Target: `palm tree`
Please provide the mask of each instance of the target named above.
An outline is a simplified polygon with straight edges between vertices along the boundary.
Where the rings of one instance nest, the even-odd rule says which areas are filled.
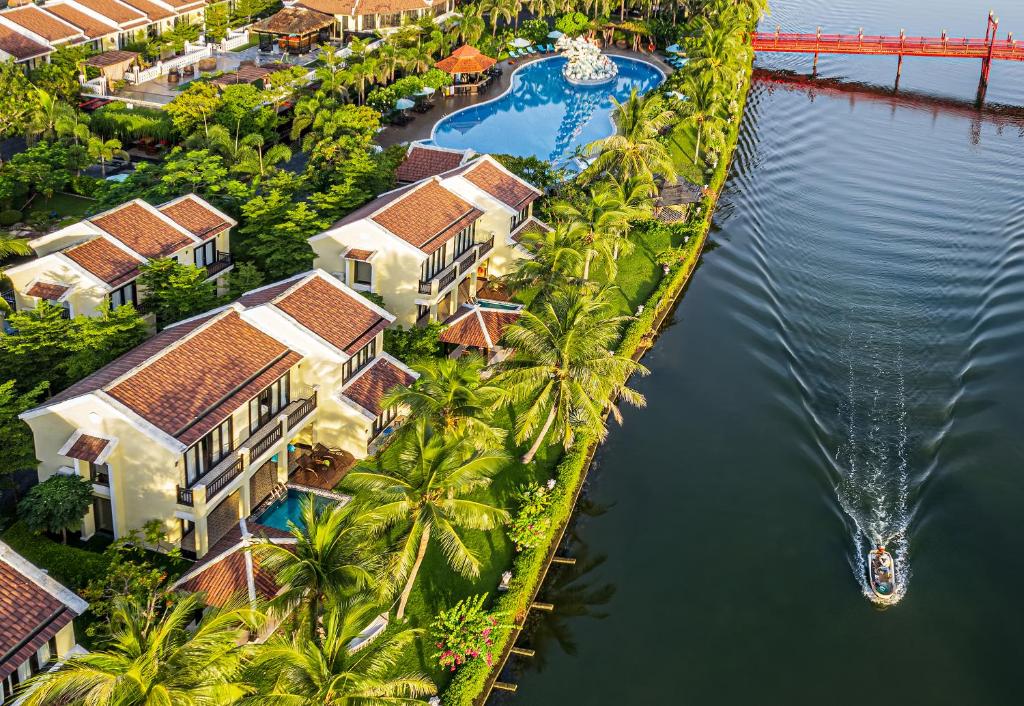
[[[690,75],[684,86],[684,91],[688,99],[685,103],[685,122],[693,126],[695,130],[695,141],[694,164],[699,165],[701,142],[702,136],[708,128],[719,128],[724,121],[721,115],[720,98],[713,81],[708,75]]]
[[[424,73],[433,66],[434,62],[430,45],[417,45],[408,48],[401,51],[399,57],[403,69],[413,73]]]
[[[502,279],[513,290],[536,287],[540,290],[536,299],[541,299],[549,292],[561,286],[581,279],[585,260],[582,244],[583,234],[578,224],[558,223],[553,229],[545,231],[529,230],[522,233],[519,244],[530,253],[530,257],[515,259],[513,269]]]
[[[454,359],[427,359],[411,366],[420,376],[411,386],[398,386],[385,395],[382,402],[384,407],[407,406],[412,418],[424,418],[447,435],[468,437],[480,448],[499,445],[504,437],[504,432],[492,424],[490,411],[500,395],[499,389],[480,376],[486,365],[483,355],[473,354]]]
[[[588,171],[595,175],[605,172],[616,173],[622,177],[629,177],[641,175],[653,178],[654,174],[659,173],[667,179],[674,179],[676,172],[670,153],[660,138],[661,131],[672,125],[676,113],[666,108],[663,101],[658,95],[642,96],[634,89],[628,99],[621,104],[613,97],[616,132],[612,136],[587,144],[587,152],[599,154]]]
[[[26,690],[24,706],[64,706],[68,704],[87,704],[129,706],[149,706],[155,704],[231,704],[247,691],[239,677],[243,654],[239,645],[248,630],[258,628],[263,617],[253,610],[234,604],[208,612],[194,629],[188,628],[203,605],[200,595],[192,594],[181,598],[169,607],[159,610],[129,598],[115,599],[111,618],[111,638],[97,650],[68,658],[61,669],[41,673],[30,682],[33,688]]]
[[[631,215],[613,189],[604,184],[590,189],[578,203],[567,201],[556,201],[551,208],[555,214],[576,224],[585,234],[582,243],[585,258],[582,279],[588,281],[591,263],[597,258],[604,265],[608,281],[613,280],[617,272],[615,260],[623,241],[622,234]]]
[[[506,24],[511,24],[515,19],[516,27],[518,26],[518,15],[521,7],[520,0],[484,0],[485,5],[492,30],[492,36],[496,35],[497,24],[499,19],[504,19]]]
[[[402,620],[417,575],[432,539],[439,546],[450,566],[463,576],[474,577],[479,576],[480,560],[466,545],[460,530],[491,530],[508,520],[508,513],[484,500],[468,498],[477,490],[486,486],[507,461],[506,454],[496,450],[480,451],[466,438],[448,438],[423,417],[406,427],[395,443],[395,453],[378,460],[376,471],[350,471],[346,480],[354,489],[367,493],[370,509],[361,518],[378,532],[397,530],[399,546],[392,567],[392,575],[399,581],[405,581],[396,616]],[[384,468],[394,459],[394,468]]]
[[[705,20],[702,24],[703,30],[695,43],[690,47],[688,52],[692,66],[691,70],[703,75],[709,75],[717,82],[721,82],[725,85],[734,80],[736,73],[735,63],[737,54],[741,49],[740,33],[731,29],[712,25]]]
[[[258,178],[262,178],[279,163],[286,162],[292,158],[292,150],[284,144],[276,144],[265,150],[265,139],[260,133],[252,133],[243,138],[237,154],[237,162],[233,168],[237,172],[248,174]]]
[[[319,508],[314,496],[310,493],[301,501],[299,522],[290,526],[291,535],[298,541],[290,546],[267,541],[256,544],[254,550],[263,567],[276,577],[276,582],[284,588],[271,602],[270,607],[284,614],[306,606],[306,626],[313,641],[318,640],[316,632],[325,603],[342,601],[350,593],[370,589],[375,585],[380,567],[378,554],[368,549],[368,533],[351,505],[330,505]]]
[[[12,237],[7,231],[0,234],[0,261],[13,256],[30,256],[34,254],[33,250],[28,244],[28,240],[23,238],[18,238]]]
[[[318,642],[310,640],[303,634],[296,634],[289,640],[281,636],[274,638],[259,649],[247,671],[251,682],[257,686],[257,693],[241,701],[241,706],[366,706],[392,704],[423,704],[419,698],[436,692],[436,687],[428,677],[419,673],[396,673],[396,669],[422,631],[410,629],[386,632],[375,641],[371,649],[351,653],[348,646],[372,620],[379,607],[367,602],[345,601],[329,611],[323,621],[323,639]]]
[[[321,81],[321,90],[327,93],[336,100],[343,100],[347,97],[344,84],[345,72],[345,60],[332,50],[328,50],[319,54],[323,65],[316,69],[316,78]]]
[[[475,44],[483,35],[486,29],[486,23],[482,16],[478,14],[470,14],[466,13],[463,17],[458,28],[462,41],[467,44]],[[469,8],[474,6],[465,6]]]
[[[94,136],[89,138],[86,148],[88,156],[92,159],[100,162],[101,168],[101,176],[105,176],[105,166],[106,162],[116,157],[120,157],[127,162],[130,161],[130,156],[126,151],[122,149],[122,144],[118,139],[114,138],[106,140]]]
[[[357,92],[359,105],[363,104],[366,92],[366,85],[368,81],[371,82],[378,76],[378,68],[374,59],[365,59],[351,65],[346,72],[346,77],[349,83],[358,87]]]
[[[554,432],[566,450],[572,445],[577,429],[581,428],[603,434],[603,401],[616,394],[633,405],[643,406],[645,397],[625,386],[627,378],[634,373],[647,374],[646,368],[629,358],[611,351],[618,339],[621,327],[630,317],[610,315],[606,292],[591,294],[579,288],[569,287],[555,292],[533,310],[524,310],[518,321],[506,330],[505,338],[515,351],[513,356],[499,364],[495,382],[507,390],[511,402],[521,408],[515,440],[521,444],[533,435],[533,443],[522,459],[523,464],[531,462],[550,432]],[[620,419],[618,411],[613,405],[611,410],[616,419]]]
[[[57,135],[57,126],[73,119],[74,109],[66,103],[52,96],[44,90],[36,88],[36,102],[30,113],[26,127],[26,134],[33,138],[49,139]]]

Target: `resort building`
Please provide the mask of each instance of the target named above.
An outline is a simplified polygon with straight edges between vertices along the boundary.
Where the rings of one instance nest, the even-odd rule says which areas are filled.
[[[383,351],[383,331],[395,318],[324,271],[313,271],[249,292],[230,305],[172,325],[100,370],[21,415],[33,431],[40,482],[56,473],[76,474],[92,479],[96,500],[84,523],[83,536],[102,530],[117,537],[157,517],[164,523],[169,539],[190,555],[201,557],[243,518],[248,517],[295,474],[321,480],[319,486],[329,488],[338,480],[336,460],[360,458],[374,452],[396,423],[397,410],[381,408],[381,399],[392,386],[413,383],[416,374]]]
[[[455,10],[456,0],[299,0],[294,4],[335,17],[334,35],[341,38],[347,33],[364,33],[371,34],[376,31],[384,31],[396,29],[403,24],[412,22],[426,16],[442,18]]]
[[[0,542],[0,703],[10,703],[14,701],[16,689],[34,674],[51,668],[69,654],[82,649],[76,643],[73,620],[84,613],[88,606],[85,601],[18,554],[7,544]]]
[[[485,154],[475,160],[401,188],[386,193],[338,221],[330,229],[309,239],[316,256],[315,265],[331,272],[357,290],[374,292],[383,296],[388,309],[396,314],[399,324],[409,325],[447,319],[462,305],[476,298],[478,289],[490,279],[507,273],[515,259],[527,256],[514,242],[518,229],[532,219],[532,204],[542,193]]]
[[[13,285],[15,309],[33,309],[45,300],[63,308],[68,316],[97,316],[105,302],[112,308],[129,303],[137,305],[145,298],[145,291],[137,285],[141,265],[158,258],[175,258],[179,263],[205,268],[210,279],[216,280],[219,293],[226,292],[226,275],[233,267],[230,252],[230,229],[238,223],[196,195],[187,195],[156,207],[138,199],[31,241],[36,258],[5,270]]]
[[[522,306],[503,303],[475,303],[461,306],[455,314],[446,321],[447,326],[438,338],[446,347],[450,357],[457,358],[468,352],[476,352],[483,355],[488,364],[499,362],[508,356],[511,351],[500,344],[507,328],[518,320]]]
[[[130,44],[157,37],[179,24],[203,25],[206,0],[57,0],[36,5],[24,0],[16,1],[0,12],[0,60],[11,58],[30,69],[47,60],[50,53],[63,45],[86,45],[97,51],[122,49]]]
[[[410,184],[454,169],[464,164],[471,159],[474,153],[470,150],[459,150],[423,145],[415,142],[410,144],[405,157],[395,172],[398,184]]]

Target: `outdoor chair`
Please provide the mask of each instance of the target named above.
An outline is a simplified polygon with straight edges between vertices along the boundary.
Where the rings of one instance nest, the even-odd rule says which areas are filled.
[[[530,55],[537,54],[537,50],[532,46],[526,48]]]
[[[517,50],[510,50],[509,53],[509,58],[512,59],[518,58],[520,54]]]
[[[547,50],[549,53],[553,53],[555,52],[555,48],[552,44],[548,44],[547,46]]]

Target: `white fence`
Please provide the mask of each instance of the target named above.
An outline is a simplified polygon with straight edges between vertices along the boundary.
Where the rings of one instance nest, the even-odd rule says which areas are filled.
[[[231,51],[238,48],[246,45],[249,41],[249,35],[247,30],[233,30],[219,45],[219,50],[225,52]]]
[[[125,74],[125,80],[129,83],[137,85],[166,74],[173,70],[196,64],[200,59],[213,56],[213,48],[209,45],[194,49],[186,43],[186,52],[180,56],[173,57],[163,61],[158,61],[151,67],[141,71],[137,69],[133,72]]]
[[[82,84],[83,92],[87,95],[102,97],[107,96],[107,80],[102,76],[83,82]]]

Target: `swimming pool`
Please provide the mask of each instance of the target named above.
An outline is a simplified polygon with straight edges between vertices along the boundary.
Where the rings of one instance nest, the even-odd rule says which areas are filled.
[[[559,56],[531,63],[517,69],[512,78],[510,89],[498,98],[455,112],[439,121],[432,132],[432,142],[438,146],[459,149],[470,148],[481,153],[498,153],[537,157],[559,163],[572,156],[577,148],[613,134],[611,97],[625,101],[634,87],[643,93],[659,85],[665,78],[660,70],[648,62],[616,56],[612,58],[620,70],[614,81],[596,86],[581,86],[568,83],[560,73],[567,60]]]
[[[308,492],[293,488],[289,488],[285,496],[277,500],[259,515],[256,521],[261,524],[285,531],[290,531],[289,521],[301,527],[301,504]],[[316,495],[315,502],[318,509],[337,503],[338,499],[324,496]]]

